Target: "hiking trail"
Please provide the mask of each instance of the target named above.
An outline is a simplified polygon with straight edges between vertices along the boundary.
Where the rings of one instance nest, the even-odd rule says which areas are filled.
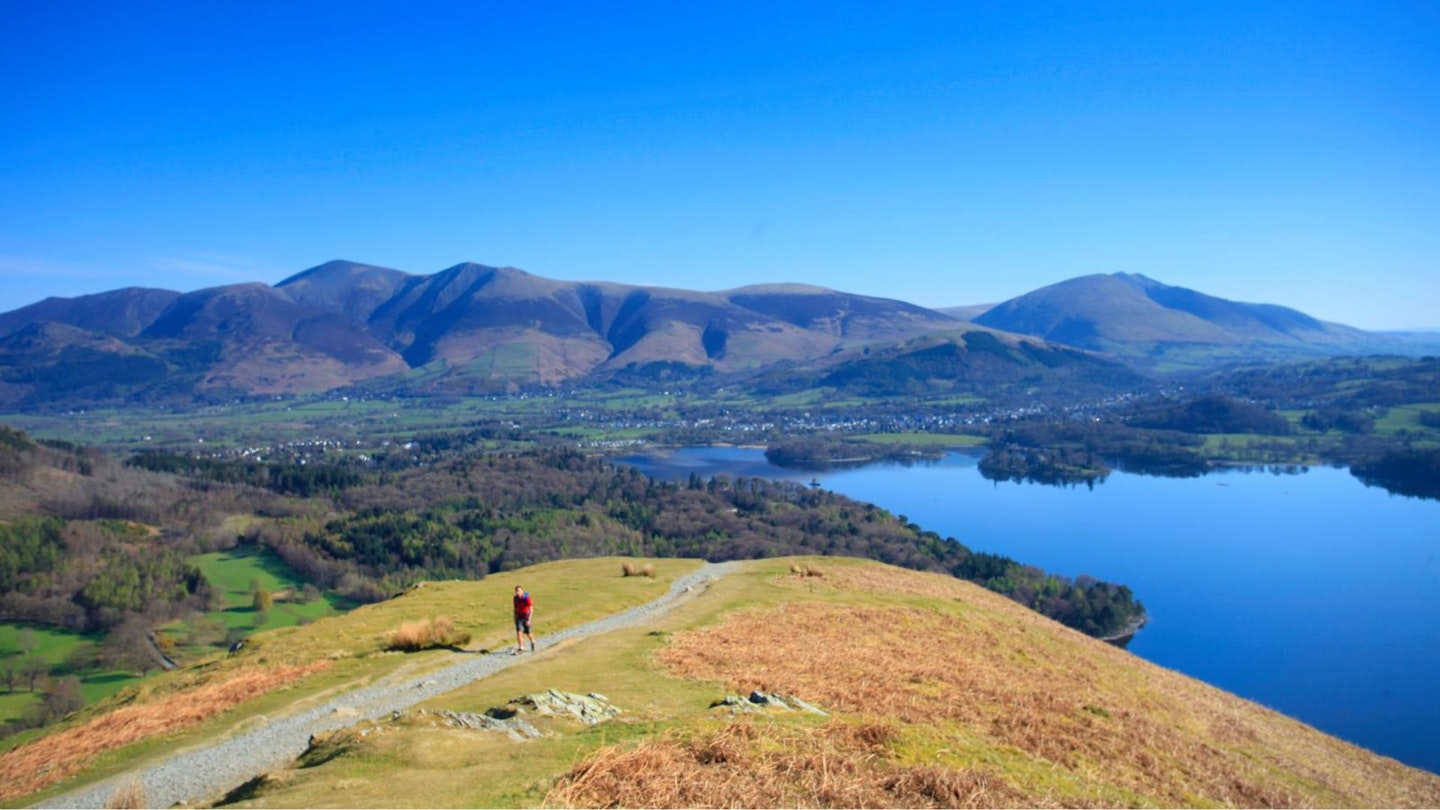
[[[121,787],[139,779],[148,806],[167,807],[216,799],[258,775],[288,766],[307,749],[312,735],[346,728],[400,711],[533,659],[526,655],[516,656],[507,651],[465,655],[467,659],[425,675],[382,681],[336,696],[299,714],[276,718],[227,738],[166,757],[163,761],[52,798],[33,806],[63,808],[103,807]],[[625,611],[537,638],[537,652],[569,641],[640,625],[674,607],[684,596],[698,593],[707,585],[736,568],[739,562],[706,563],[696,571],[677,578],[663,596]]]

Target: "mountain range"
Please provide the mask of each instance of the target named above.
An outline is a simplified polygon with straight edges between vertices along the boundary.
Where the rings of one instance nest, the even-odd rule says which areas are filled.
[[[900,393],[982,386],[991,381],[1042,381],[1063,366],[1066,378],[1118,384],[1133,382],[1135,371],[1192,367],[1219,360],[1308,356],[1395,350],[1395,340],[1320,320],[1282,306],[1234,302],[1131,274],[1091,275],[1048,286],[994,306],[959,307],[945,311],[807,285],[771,284],[714,292],[542,278],[514,268],[462,263],[429,276],[347,261],[330,261],[275,284],[237,284],[187,293],[132,287],[73,298],[52,298],[0,315],[0,405],[24,409],[82,402],[230,397],[323,391],[362,383],[395,389],[472,393],[629,376],[718,375],[848,386],[879,394],[889,378],[901,380]]]

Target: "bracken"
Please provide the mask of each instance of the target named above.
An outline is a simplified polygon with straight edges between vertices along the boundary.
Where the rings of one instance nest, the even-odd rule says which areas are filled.
[[[286,666],[248,669],[223,682],[205,685],[146,704],[122,707],[83,724],[37,740],[0,755],[0,800],[7,800],[35,792],[79,772],[99,754],[154,736],[178,731],[194,726],[247,700],[291,683],[330,666],[330,662],[324,661],[304,666]]]

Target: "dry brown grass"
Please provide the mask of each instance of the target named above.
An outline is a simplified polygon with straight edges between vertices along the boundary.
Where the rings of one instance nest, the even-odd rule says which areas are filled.
[[[671,732],[633,747],[613,746],[600,751],[560,779],[544,800],[548,807],[787,807],[946,808],[1035,806],[1032,801],[995,776],[978,769],[952,769],[896,765],[886,756],[895,731],[882,724],[858,725],[837,721],[810,728],[787,725],[760,726],[742,721],[692,734]]]
[[[962,601],[954,615],[934,609],[861,607],[808,603],[786,603],[779,626],[774,608],[737,613],[718,625],[674,636],[660,659],[676,673],[689,678],[724,681],[730,690],[792,693],[823,706],[864,718],[887,718],[920,728],[948,724],[986,750],[1013,748],[1044,767],[1061,770],[1090,797],[1140,796],[1164,805],[1207,803],[1246,806],[1360,805],[1365,806],[1440,806],[1440,778],[1364,751],[1280,715],[1060,627],[997,596],[956,580],[873,566],[845,566],[826,580],[841,588]],[[1043,803],[1045,795],[1030,795],[1025,800]]]
[[[105,804],[106,810],[138,810],[150,806],[142,782],[137,778],[131,778],[118,787]]]
[[[35,792],[81,771],[99,754],[155,736],[176,732],[199,724],[247,700],[291,683],[330,666],[330,662],[323,661],[304,666],[286,666],[246,669],[222,682],[205,685],[146,704],[122,707],[83,724],[37,740],[0,755],[0,800],[8,800]]]
[[[650,563],[641,566],[637,566],[633,563],[628,561],[621,562],[622,577],[627,577],[642,576],[653,579],[656,575],[656,570],[654,565]]]
[[[471,637],[469,633],[458,630],[449,616],[437,616],[429,619],[404,623],[397,629],[387,634],[385,641],[385,649],[407,652],[412,652],[441,647],[458,647],[470,643]]]

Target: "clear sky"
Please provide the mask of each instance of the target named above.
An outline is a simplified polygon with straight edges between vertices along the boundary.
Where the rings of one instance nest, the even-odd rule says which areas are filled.
[[[518,267],[547,277],[719,289],[760,282],[796,281],[939,306],[999,301],[1079,274],[1128,271],[1237,300],[1280,303],[1367,329],[1440,326],[1440,6],[1433,2],[1287,3],[761,2],[550,3],[544,2],[81,2],[0,0],[0,312],[39,300],[135,285],[187,290],[243,281],[273,281],[336,257],[429,274],[465,260]]]

